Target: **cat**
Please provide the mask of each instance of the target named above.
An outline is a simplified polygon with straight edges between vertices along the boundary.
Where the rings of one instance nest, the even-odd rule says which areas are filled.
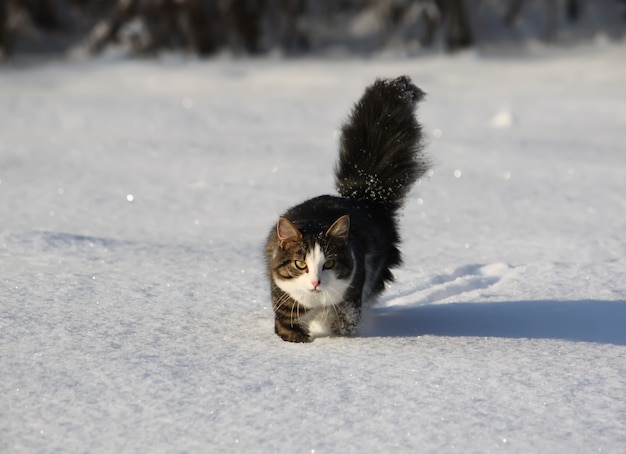
[[[393,281],[391,269],[401,264],[397,214],[413,184],[429,170],[429,163],[423,152],[422,129],[415,116],[415,108],[425,95],[406,75],[393,79],[378,79],[367,88],[341,129],[339,158],[335,168],[335,185],[340,196],[322,195],[293,207],[280,216],[266,241],[265,254],[275,320],[275,333],[287,342],[311,342],[315,337],[353,334],[360,322],[362,306],[373,302],[384,289],[385,283]]]

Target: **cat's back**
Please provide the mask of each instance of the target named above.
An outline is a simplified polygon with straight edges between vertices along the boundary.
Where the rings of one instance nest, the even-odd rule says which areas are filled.
[[[308,200],[289,209],[281,216],[291,221],[302,235],[315,237],[324,232],[340,217],[346,214],[350,215],[364,211],[366,207],[361,207],[353,200],[336,196],[326,195],[322,195]],[[270,256],[274,256],[274,250],[279,244],[276,227],[272,227],[266,243],[266,254],[269,260]]]
[[[287,210],[283,215],[295,224],[298,229],[304,234],[318,235],[324,232],[340,217],[346,215],[350,216],[350,242],[364,248],[364,253],[373,248],[379,249],[383,243],[396,240],[396,233],[395,220],[390,216],[364,201],[332,195],[323,195],[308,200]]]
[[[346,214],[350,216],[352,227],[356,227],[368,218],[368,207],[360,201],[337,196],[327,195],[323,195],[308,200],[287,210],[283,215],[294,223],[303,234],[314,234],[325,231],[340,217]]]

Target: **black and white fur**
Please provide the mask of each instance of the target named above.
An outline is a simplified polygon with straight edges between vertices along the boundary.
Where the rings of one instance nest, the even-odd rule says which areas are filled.
[[[281,216],[267,239],[266,257],[275,317],[275,332],[285,341],[308,342],[321,335],[348,335],[355,331],[360,319],[362,306],[371,301],[384,290],[385,283],[393,280],[392,269],[401,263],[397,214],[413,184],[428,170],[429,165],[422,153],[422,131],[414,113],[415,107],[425,94],[405,76],[394,79],[380,79],[366,89],[341,130],[339,158],[335,168],[337,196],[326,195],[314,198],[290,209]]]

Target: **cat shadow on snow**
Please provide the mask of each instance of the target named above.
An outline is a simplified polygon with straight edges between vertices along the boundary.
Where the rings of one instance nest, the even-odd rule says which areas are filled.
[[[484,303],[455,303],[412,306],[392,306],[372,309],[360,333],[361,337],[411,337],[420,335],[519,338],[542,339],[554,339],[622,345],[626,345],[626,301],[582,300],[569,301],[547,300],[519,301]]]

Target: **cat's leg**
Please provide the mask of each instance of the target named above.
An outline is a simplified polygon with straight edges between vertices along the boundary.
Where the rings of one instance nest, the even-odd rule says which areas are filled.
[[[334,306],[335,318],[331,326],[332,334],[341,335],[351,335],[355,333],[360,322],[361,317],[362,295],[365,282],[365,274],[362,269],[358,267],[358,259],[356,268],[353,274],[353,278],[348,289],[344,295],[341,303]]]
[[[355,302],[347,301],[335,306],[335,317],[331,327],[333,334],[340,335],[350,335],[355,333],[361,318],[360,302]]]
[[[272,292],[273,306],[275,317],[275,333],[285,341],[294,342],[311,342],[312,340],[307,330],[300,324],[301,316],[307,313],[307,309],[303,308],[292,298],[277,287],[273,287]]]
[[[276,315],[275,322],[275,333],[279,336],[285,341],[292,342],[305,343],[312,342],[312,338],[308,334],[299,324],[286,323],[277,316]]]

